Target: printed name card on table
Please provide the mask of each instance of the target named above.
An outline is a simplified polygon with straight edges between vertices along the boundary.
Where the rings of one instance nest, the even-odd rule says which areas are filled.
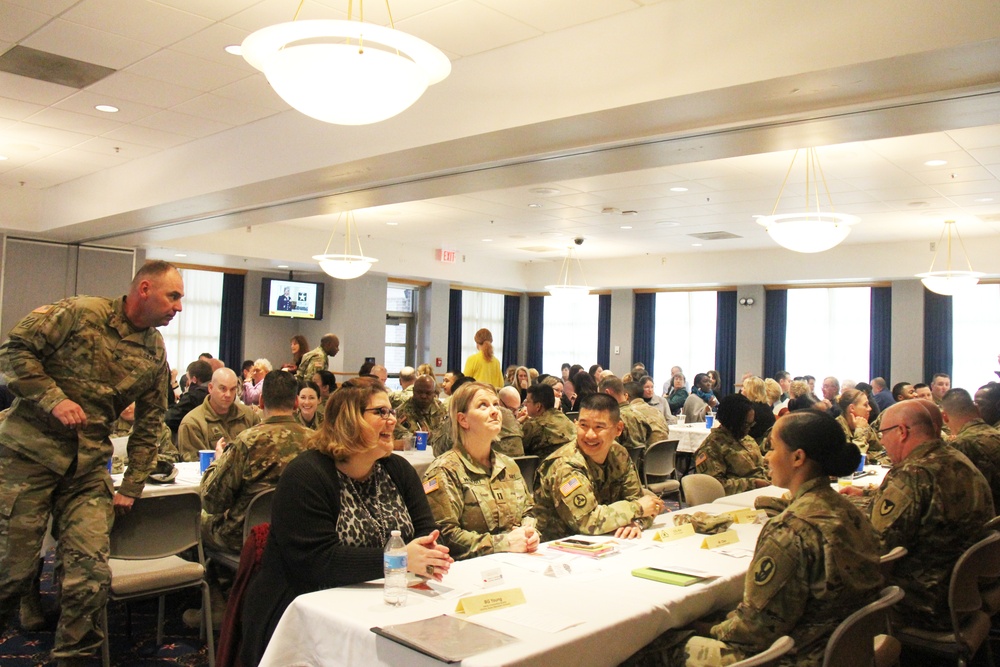
[[[750,508],[727,511],[723,514],[731,516],[735,524],[743,524],[766,523],[767,519],[766,513],[762,510],[758,510]]]
[[[701,549],[711,549],[732,544],[739,542],[739,535],[734,530],[728,530],[718,534],[706,536],[701,545]]]
[[[523,592],[520,588],[515,588],[467,597],[460,599],[456,608],[456,612],[472,615],[520,605],[526,602]]]
[[[668,542],[690,536],[695,534],[694,526],[690,522],[685,524],[677,525],[665,528],[656,532],[653,537],[653,541]]]

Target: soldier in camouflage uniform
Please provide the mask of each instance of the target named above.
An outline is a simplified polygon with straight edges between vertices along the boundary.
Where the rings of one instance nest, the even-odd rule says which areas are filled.
[[[95,619],[105,604],[111,574],[107,564],[113,510],[126,513],[140,494],[155,461],[156,439],[164,417],[169,377],[163,341],[155,327],[166,325],[180,309],[184,283],[176,269],[165,262],[148,262],[134,277],[127,296],[115,300],[93,297],[74,297],[38,308],[17,324],[0,350],[0,364],[17,399],[0,428],[0,625],[6,625],[30,583],[51,512],[54,532],[58,537],[57,559],[63,564],[61,607],[52,656],[68,665],[95,653],[103,640]],[[130,464],[116,494],[106,467],[113,450],[108,435],[117,416],[132,402],[136,402],[135,427],[128,445]]]
[[[860,452],[866,456],[867,464],[878,465],[891,462],[888,455],[878,438],[876,431],[867,423],[871,412],[871,408],[866,393],[855,389],[845,389],[837,401],[842,414],[835,417],[849,442],[857,446]]]
[[[637,538],[643,529],[648,528],[663,506],[659,498],[644,494],[635,468],[626,450],[614,441],[623,428],[616,403],[609,395],[597,393],[586,396],[581,401],[576,440],[560,448],[541,463],[535,478],[534,500],[538,528],[546,540],[558,539],[578,533],[596,535],[614,531],[617,537]]]
[[[243,545],[243,524],[250,501],[260,492],[275,487],[285,465],[306,449],[306,442],[313,432],[295,421],[294,415],[297,385],[292,375],[283,371],[272,371],[265,375],[261,398],[264,415],[263,422],[241,432],[228,446],[217,448],[217,457],[204,474],[201,487],[204,512],[202,525],[203,541],[210,548],[239,553]]]
[[[765,462],[755,441],[746,434],[753,421],[753,410],[751,402],[740,394],[733,394],[723,398],[719,406],[718,416],[719,426],[715,427],[699,448],[695,458],[696,473],[711,475],[722,483],[727,495],[733,494],[770,485]]]
[[[494,449],[493,444],[501,429],[500,405],[492,386],[474,382],[463,385],[450,399],[449,422],[453,424],[454,447],[436,459],[424,474],[424,489],[432,511],[441,531],[441,539],[455,559],[463,559],[507,551],[534,551],[539,543],[539,536],[534,530],[531,494],[515,461]]]
[[[321,337],[320,345],[302,356],[296,372],[296,378],[301,381],[312,381],[315,374],[319,371],[328,369],[329,358],[336,356],[339,351],[339,338],[330,332]]]
[[[762,651],[782,635],[789,635],[795,642],[794,650],[778,664],[799,667],[819,667],[830,635],[843,619],[874,598],[881,586],[878,537],[864,514],[831,488],[827,476],[848,474],[858,466],[860,453],[843,438],[839,428],[828,415],[804,410],[778,420],[773,432],[773,448],[768,457],[777,484],[789,489],[793,499],[786,510],[765,524],[758,538],[753,559],[745,578],[743,600],[723,621],[711,627],[708,637],[690,637],[691,631],[670,631],[625,664],[633,665],[666,664],[700,667],[728,665]]]
[[[493,450],[509,457],[519,457],[525,455],[522,443],[522,429],[513,413],[501,403],[499,407],[502,415],[502,426],[499,434],[493,442]],[[429,436],[429,443],[435,457],[440,456],[453,447],[451,421],[447,413],[439,425]]]
[[[610,376],[602,379],[599,385],[599,391],[610,395],[618,402],[621,420],[624,425],[623,431],[616,441],[627,449],[644,449],[650,443],[649,439],[653,430],[647,420],[628,404],[629,397],[625,391],[623,382],[618,377]]]
[[[882,441],[894,463],[874,497],[870,509],[870,518],[881,540],[882,552],[886,553],[897,546],[904,546],[909,553],[898,561],[889,582],[904,589],[907,596],[894,608],[905,624],[930,629],[944,630],[950,628],[947,599],[950,576],[955,562],[964,551],[982,537],[985,523],[995,516],[991,493],[985,478],[965,456],[942,441],[926,409],[914,400],[892,405],[884,414],[881,427]]]
[[[648,427],[646,446],[669,439],[669,426],[661,410],[657,407],[646,402],[643,396],[643,386],[638,381],[624,384],[625,390],[629,397],[629,407],[642,417]],[[632,392],[639,392],[638,397]]]
[[[984,422],[979,416],[978,409],[967,391],[960,389],[953,389],[946,393],[942,402],[942,416],[945,422],[950,425],[952,433],[956,433],[950,444],[968,457],[984,476],[990,486],[995,509],[1000,506],[1000,431]]]
[[[526,418],[521,425],[524,450],[526,455],[534,455],[543,460],[561,447],[574,441],[576,437],[576,425],[560,411],[555,408],[555,399],[552,387],[542,384],[528,386],[525,402]]]
[[[995,428],[1000,429],[1000,383],[996,382],[990,382],[978,389],[975,395],[975,402],[985,423],[991,425]]]
[[[434,432],[447,414],[436,398],[436,388],[435,381],[429,376],[419,376],[414,383],[413,396],[397,409],[397,423],[394,430],[395,449],[399,450],[403,449],[403,440],[407,435],[421,431]]]
[[[230,441],[241,432],[259,422],[259,415],[251,408],[235,401],[238,381],[234,372],[227,368],[221,368],[213,374],[209,387],[209,393],[202,404],[187,414],[183,419],[178,430],[178,449],[185,461],[198,461],[200,450],[216,449],[219,439]]]

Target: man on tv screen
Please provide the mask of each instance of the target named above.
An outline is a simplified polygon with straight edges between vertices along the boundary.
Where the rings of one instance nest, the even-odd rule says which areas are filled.
[[[290,292],[290,287],[285,287],[282,295],[279,296],[277,302],[277,310],[282,311],[293,311],[297,303],[291,299]]]

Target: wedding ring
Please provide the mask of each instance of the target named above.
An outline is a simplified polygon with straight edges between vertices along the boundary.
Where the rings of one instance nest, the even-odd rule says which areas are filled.
[[[434,572],[434,566],[430,565],[426,565],[426,572],[428,576],[433,576]]]

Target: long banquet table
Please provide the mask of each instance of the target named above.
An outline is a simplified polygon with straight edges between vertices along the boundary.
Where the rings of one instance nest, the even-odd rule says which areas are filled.
[[[660,544],[652,539],[656,529],[672,524],[672,514],[663,514],[643,537],[621,553],[599,560],[560,554],[559,559],[569,561],[572,573],[557,578],[540,573],[548,561],[537,555],[501,554],[455,563],[442,583],[467,595],[519,587],[525,595],[526,605],[472,616],[454,613],[458,597],[430,598],[410,590],[406,606],[395,608],[383,604],[381,580],[299,596],[284,612],[261,663],[263,667],[306,665],[317,667],[384,665],[430,666],[441,662],[370,632],[370,628],[453,614],[513,635],[522,641],[463,659],[463,667],[486,667],[500,665],[544,665],[575,667],[616,665],[668,629],[682,626],[715,610],[733,608],[741,598],[744,578],[761,525],[750,524],[733,525],[740,542],[717,550],[701,550],[702,534]],[[631,576],[633,568],[654,566],[685,565],[717,574],[717,578],[683,588]],[[488,589],[478,588],[485,569],[500,568],[504,584]],[[714,504],[683,509],[680,514],[700,510],[714,514],[733,510],[733,506]],[[548,632],[537,619],[580,623],[557,632]]]
[[[716,500],[715,504],[728,505],[740,508],[749,508],[754,506],[754,500],[758,497],[778,497],[784,495],[788,490],[774,485],[722,497]],[[873,485],[878,488],[889,469],[874,465],[865,465],[865,471],[868,475],[854,479],[852,486],[864,488]],[[833,483],[834,488],[838,488],[838,483]]]
[[[707,428],[704,422],[698,423],[674,424],[669,425],[669,438],[679,440],[678,445],[677,452],[682,453],[695,453],[711,432],[711,429]]]

